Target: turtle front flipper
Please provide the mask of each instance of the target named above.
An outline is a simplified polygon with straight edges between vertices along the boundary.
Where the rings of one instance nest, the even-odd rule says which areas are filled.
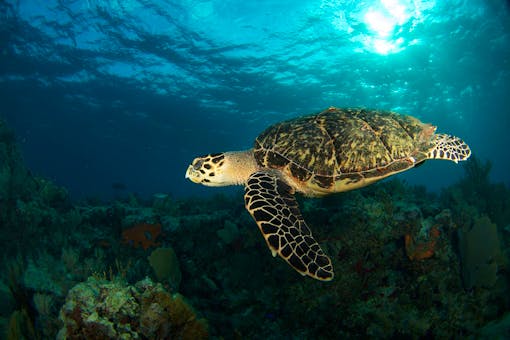
[[[461,139],[455,136],[444,134],[436,134],[434,141],[434,148],[430,150],[427,156],[430,159],[441,159],[450,160],[456,163],[467,160],[471,156],[471,151],[468,145]]]
[[[277,254],[290,264],[293,268],[303,275],[307,275],[318,280],[328,281],[332,279],[334,275],[331,260],[324,253],[313,237],[301,214],[296,200],[293,194],[293,189],[275,174],[267,171],[258,171],[251,175],[247,182],[244,195],[246,208],[255,220],[267,243],[273,255]]]

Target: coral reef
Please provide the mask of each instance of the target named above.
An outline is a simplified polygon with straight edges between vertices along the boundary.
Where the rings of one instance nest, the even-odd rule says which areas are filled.
[[[429,230],[428,240],[420,243],[417,243],[413,236],[410,234],[405,234],[405,248],[407,256],[411,260],[422,260],[430,257],[434,255],[435,250],[437,242],[440,236],[440,231],[435,226]]]
[[[131,286],[119,280],[111,281],[98,280],[91,276],[87,281],[77,285],[70,290],[60,313],[60,318],[63,323],[62,329],[58,332],[57,339],[108,339],[205,339],[208,334],[206,321],[197,317],[193,309],[180,294],[172,295],[162,288],[162,284],[155,284],[147,278]]]
[[[125,229],[122,233],[123,242],[127,244],[131,245],[136,248],[140,246],[145,250],[151,247],[159,246],[160,245],[156,240],[161,233],[161,224],[138,223],[130,228],[129,229]]]
[[[492,165],[490,161],[481,161],[476,156],[472,156],[463,166],[465,170],[465,177],[455,185],[448,188],[443,192],[442,197],[443,204],[452,207],[464,224],[469,222],[477,215],[487,215],[491,221],[501,228],[505,227],[510,221],[510,196],[508,190],[503,183],[492,183],[489,176]]]

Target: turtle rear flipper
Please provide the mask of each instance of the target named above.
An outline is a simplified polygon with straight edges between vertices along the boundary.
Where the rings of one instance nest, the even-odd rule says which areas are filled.
[[[274,256],[279,255],[297,271],[303,275],[307,275],[318,280],[328,281],[332,279],[334,275],[331,260],[324,253],[313,237],[301,214],[293,193],[293,189],[283,181],[275,174],[268,171],[259,171],[252,174],[248,179],[245,190],[245,202],[246,208],[255,220]]]
[[[471,151],[468,145],[461,139],[457,137],[445,134],[436,134],[434,137],[434,148],[429,151],[427,157],[430,159],[443,159],[452,161],[456,163],[467,160],[471,156]]]

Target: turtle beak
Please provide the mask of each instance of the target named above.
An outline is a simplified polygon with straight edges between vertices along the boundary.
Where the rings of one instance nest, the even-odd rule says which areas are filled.
[[[194,165],[189,165],[186,172],[185,177],[195,183],[201,183],[200,176],[198,176],[193,166]]]

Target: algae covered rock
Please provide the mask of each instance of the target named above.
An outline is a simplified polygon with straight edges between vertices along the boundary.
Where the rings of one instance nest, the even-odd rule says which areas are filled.
[[[57,339],[97,339],[101,338],[132,339],[203,339],[208,335],[207,325],[204,319],[199,319],[193,309],[180,294],[171,294],[166,291],[161,284],[155,284],[148,278],[138,282],[133,286],[120,281],[113,281],[99,280],[91,276],[87,281],[77,285],[70,290],[65,303],[60,312],[60,318],[63,323],[63,327],[58,334]]]

